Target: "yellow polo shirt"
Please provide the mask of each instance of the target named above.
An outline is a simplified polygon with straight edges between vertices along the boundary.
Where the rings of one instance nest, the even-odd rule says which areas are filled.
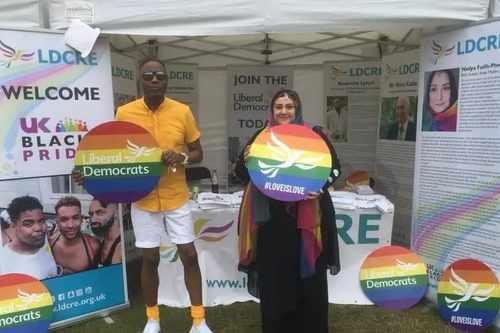
[[[148,130],[156,139],[161,147],[162,151],[173,150],[178,153],[182,152],[185,144],[191,143],[200,138],[200,132],[190,109],[188,106],[166,97],[164,101],[155,113],[149,109],[142,98],[117,108],[116,120],[121,121],[127,121],[138,125]],[[154,212],[163,212],[177,209],[183,205],[188,201],[190,196],[186,181],[185,173],[185,169],[183,165],[176,165],[176,173],[165,166],[163,173],[157,186],[148,196],[134,203],[135,206],[143,210]]]

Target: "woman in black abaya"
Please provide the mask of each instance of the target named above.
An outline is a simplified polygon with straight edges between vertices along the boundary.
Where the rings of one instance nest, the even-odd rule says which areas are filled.
[[[304,202],[286,203],[266,197],[252,184],[246,165],[249,148],[261,130],[254,135],[241,153],[235,169],[236,176],[246,184],[239,215],[239,270],[248,273],[248,289],[250,294],[260,299],[263,333],[328,333],[328,297],[327,268],[333,276],[340,271],[339,247],[335,219],[335,212],[328,189],[340,175],[340,166],[334,149],[319,127],[309,125],[303,121],[301,103],[298,95],[294,90],[284,89],[277,92],[271,101],[271,112],[268,126],[291,124],[307,126],[315,131],[329,145],[333,164],[327,184],[317,193],[310,193]],[[310,247],[303,244],[315,244]]]

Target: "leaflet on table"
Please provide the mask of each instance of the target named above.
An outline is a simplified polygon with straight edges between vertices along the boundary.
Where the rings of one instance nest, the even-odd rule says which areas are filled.
[[[489,266],[496,274],[500,276],[500,244],[499,240],[500,230],[500,120],[499,104],[500,94],[500,50],[498,46],[498,33],[500,29],[500,22],[496,21],[426,37],[421,40],[421,65],[419,94],[423,100],[419,103],[417,144],[415,169],[414,216],[412,228],[412,248],[428,265],[430,286],[429,293],[432,299],[436,298],[438,281],[446,267],[458,259],[471,258],[479,259]],[[500,327],[500,319],[495,326]]]
[[[353,192],[339,191],[330,191],[332,201],[335,205],[337,207],[349,210],[363,209],[376,208],[385,213],[389,211],[390,202],[382,195],[375,194],[371,195],[359,195]],[[197,201],[197,207],[203,210],[238,208],[241,202],[242,196],[242,192],[217,194],[208,192],[203,192],[199,194]]]

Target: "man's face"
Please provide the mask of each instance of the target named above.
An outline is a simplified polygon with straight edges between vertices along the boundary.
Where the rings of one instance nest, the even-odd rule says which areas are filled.
[[[400,123],[404,124],[408,119],[408,114],[409,108],[407,104],[403,101],[399,101],[397,102],[396,111],[396,116]]]
[[[166,70],[162,65],[156,62],[149,62],[144,64],[140,72],[140,79],[141,87],[143,91],[145,97],[161,97],[165,95],[167,88],[167,82],[168,82]]]
[[[341,101],[339,99],[335,99],[334,102],[334,107],[338,112],[341,109],[342,105]]]
[[[61,233],[66,239],[71,240],[75,239],[79,235],[81,231],[81,227],[83,220],[80,208],[76,206],[71,206],[69,207],[62,207],[58,210],[56,219],[58,227]]]
[[[13,224],[16,231],[17,237],[23,244],[31,248],[35,249],[39,249],[45,245],[45,241],[47,226],[45,221],[45,217],[43,213],[40,209],[35,209],[27,211],[21,213],[19,219]]]
[[[115,214],[117,211],[117,205],[110,205],[106,208],[102,207],[98,201],[92,201],[89,207],[89,216],[90,222],[92,227],[101,227],[105,225],[113,218],[115,218]]]

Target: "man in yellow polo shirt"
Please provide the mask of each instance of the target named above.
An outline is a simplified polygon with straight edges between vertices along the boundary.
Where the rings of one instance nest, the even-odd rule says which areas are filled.
[[[165,64],[157,60],[145,60],[140,67],[140,81],[144,97],[118,108],[115,120],[132,122],[145,128],[156,138],[163,152],[162,161],[165,166],[164,171],[157,187],[146,197],[132,204],[131,214],[137,247],[143,249],[143,261],[141,275],[141,283],[146,305],[148,321],[143,333],[157,333],[161,332],[159,308],[157,304],[159,281],[158,268],[160,260],[159,248],[163,231],[165,227],[173,243],[177,245],[179,255],[184,267],[185,283],[190,297],[193,323],[190,333],[211,333],[204,319],[205,315],[202,303],[202,280],[194,240],[196,239],[189,201],[190,196],[185,177],[185,165],[189,163],[200,163],[203,157],[203,153],[200,141],[200,132],[189,107],[176,101],[165,97],[168,82]],[[76,181],[81,183],[83,178],[81,173],[74,172]],[[187,154],[183,152],[185,144],[189,150]]]

